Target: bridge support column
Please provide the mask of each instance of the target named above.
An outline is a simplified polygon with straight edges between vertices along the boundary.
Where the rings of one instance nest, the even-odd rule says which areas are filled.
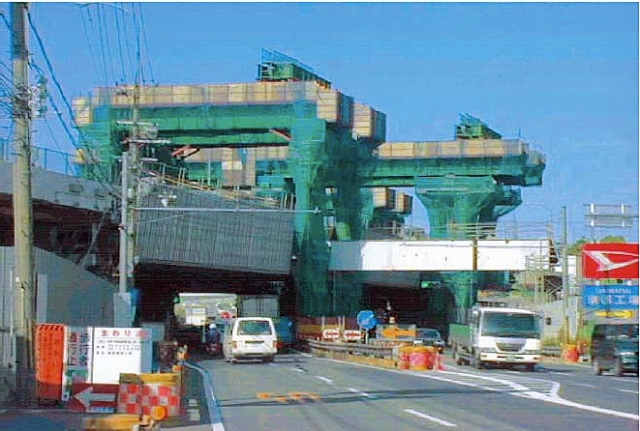
[[[466,321],[466,310],[474,305],[477,298],[477,291],[479,283],[479,273],[471,271],[466,271],[462,272],[442,273],[444,284],[448,287],[454,298],[455,302],[455,314],[449,316],[456,322],[462,322]]]
[[[430,236],[434,238],[461,239],[472,237],[484,236],[486,232],[476,232],[476,228],[479,223],[488,223],[495,222],[497,218],[495,209],[500,203],[504,195],[503,186],[498,185],[492,177],[466,177],[453,176],[449,177],[422,177],[416,179],[416,195],[425,206],[427,210],[430,224]]]

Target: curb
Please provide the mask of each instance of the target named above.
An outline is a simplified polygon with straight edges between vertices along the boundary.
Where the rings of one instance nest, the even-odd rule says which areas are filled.
[[[213,431],[226,431],[222,420],[222,416],[215,397],[211,375],[207,370],[195,364],[185,362],[186,366],[199,372],[202,378],[205,389],[205,395],[207,403],[207,409],[209,413],[209,417],[212,428]]]

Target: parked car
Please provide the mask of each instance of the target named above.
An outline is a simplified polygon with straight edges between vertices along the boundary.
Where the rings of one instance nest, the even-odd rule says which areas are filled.
[[[444,349],[445,343],[438,330],[431,328],[418,328],[416,331],[416,336],[414,340],[414,345],[418,345],[431,346],[436,347],[441,354]]]
[[[620,322],[614,323],[604,323],[595,325],[592,335],[590,351],[592,368],[596,375],[600,375],[604,371],[612,371],[617,377],[626,372],[638,374],[639,330],[639,325],[636,323]]]

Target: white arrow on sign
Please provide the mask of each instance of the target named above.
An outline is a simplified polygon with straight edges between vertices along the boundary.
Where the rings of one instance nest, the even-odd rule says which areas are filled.
[[[111,393],[93,393],[93,387],[89,387],[84,390],[76,394],[75,396],[82,405],[87,409],[91,406],[92,401],[113,402],[115,401],[116,394]]]

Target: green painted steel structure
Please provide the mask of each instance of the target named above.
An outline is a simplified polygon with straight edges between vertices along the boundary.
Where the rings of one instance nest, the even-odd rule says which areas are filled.
[[[456,239],[482,237],[490,232],[469,231],[468,227],[493,222],[521,204],[520,187],[541,185],[545,158],[520,141],[508,141],[479,121],[468,116],[461,117],[454,141],[413,143],[411,152],[400,157],[382,153],[385,148],[392,151],[400,146],[386,142],[384,115],[354,102],[352,98],[330,89],[330,83],[291,60],[287,67],[288,56],[263,57],[258,83],[211,86],[140,88],[139,119],[157,125],[157,138],[170,142],[141,148],[144,156],[153,157],[177,169],[190,167],[190,179],[214,178],[218,186],[226,181],[233,165],[229,160],[194,161],[174,155],[223,148],[242,156],[237,162],[245,168],[252,163],[255,171],[249,184],[239,184],[267,194],[274,185],[295,196],[296,208],[294,253],[298,257],[292,273],[298,293],[298,314],[304,315],[353,314],[363,307],[363,282],[355,275],[344,274],[338,286],[328,279],[329,250],[326,241],[336,239],[362,239],[374,216],[371,187],[411,187],[428,212],[432,237]],[[121,122],[132,118],[131,97],[121,98],[121,88],[101,88],[91,97],[78,100],[75,106],[84,139],[83,163],[79,167],[84,175],[92,178],[99,171],[116,180],[123,140],[130,131]],[[440,274],[446,286],[450,286],[458,308],[472,305],[480,277],[473,273]],[[487,143],[496,143],[503,151],[464,153]],[[248,149],[261,149],[266,156],[247,160]],[[331,96],[331,113],[327,117],[325,98]],[[331,305],[330,293],[341,298],[337,305]],[[226,99],[216,98],[215,93],[226,91]],[[318,209],[325,217],[314,216],[313,209]],[[451,147],[455,152],[437,153]],[[278,148],[287,150],[273,155]],[[129,96],[136,88],[128,87]]]

